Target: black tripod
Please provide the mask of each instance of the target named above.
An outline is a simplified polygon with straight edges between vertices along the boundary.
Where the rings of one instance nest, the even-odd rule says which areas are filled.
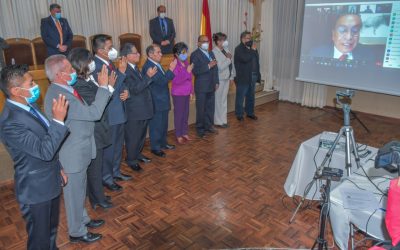
[[[322,250],[324,249],[328,250],[327,241],[325,238],[326,222],[329,214],[330,206],[330,195],[331,179],[332,178],[328,177],[326,183],[327,184],[322,185],[321,190],[321,195],[323,199],[322,201],[320,214],[319,229],[319,234],[313,245],[311,249],[315,249],[315,248],[318,244],[318,250]]]

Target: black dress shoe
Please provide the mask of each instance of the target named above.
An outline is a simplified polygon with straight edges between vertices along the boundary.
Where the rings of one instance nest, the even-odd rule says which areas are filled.
[[[258,120],[258,117],[254,115],[247,115],[247,117],[253,120]]]
[[[143,171],[143,167],[142,169],[140,165],[139,164],[139,163],[135,163],[137,164],[129,165],[129,166],[133,171],[137,171],[138,172]]]
[[[111,191],[120,191],[122,190],[122,186],[121,186],[116,183],[111,183],[113,184],[103,184],[105,187]]]
[[[150,163],[151,161],[151,159],[147,157],[144,156],[138,160],[144,163]]]
[[[91,243],[100,240],[102,237],[102,235],[97,233],[92,233],[88,232],[86,235],[78,237],[69,236],[70,242],[75,243],[81,242],[86,243]]]
[[[243,121],[245,119],[241,116],[238,116],[236,117],[238,121]]]
[[[122,174],[122,172],[120,176],[116,176],[114,177],[114,181],[127,181],[132,179],[132,177],[130,175]]]
[[[113,205],[110,201],[106,200],[105,201],[97,203],[91,203],[91,205],[94,211],[95,209],[96,211],[96,207],[98,206],[104,208],[102,209],[107,209],[113,207]]]
[[[93,228],[97,228],[103,225],[104,223],[105,225],[105,221],[101,219],[97,220],[90,220],[90,222],[86,224],[86,227]]]
[[[211,128],[204,130],[208,133],[213,133],[217,134],[218,132],[218,130],[212,127],[209,127]]]
[[[163,148],[162,146],[162,149],[169,149],[170,150],[175,149],[175,145],[170,144],[166,144]]]
[[[205,133],[197,133],[198,138],[203,139],[205,137]]]
[[[151,152],[155,155],[159,157],[166,157],[166,154],[161,150],[151,150]]]

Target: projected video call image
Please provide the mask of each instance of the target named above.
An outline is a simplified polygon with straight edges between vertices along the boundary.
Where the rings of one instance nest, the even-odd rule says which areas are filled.
[[[400,96],[400,0],[306,0],[304,12],[299,69],[297,80],[307,82],[368,91]]]
[[[347,62],[346,66],[361,67],[367,65],[373,65],[377,67],[389,67],[389,57],[387,57],[387,44],[389,39],[393,34],[393,27],[391,29],[392,3],[367,2],[363,2],[359,4],[347,3],[313,4],[306,5],[306,9],[304,19],[304,29],[303,34],[307,37],[303,37],[302,60],[311,60],[317,63],[340,65],[334,62]],[[397,65],[390,65],[395,68],[400,68],[400,61]]]

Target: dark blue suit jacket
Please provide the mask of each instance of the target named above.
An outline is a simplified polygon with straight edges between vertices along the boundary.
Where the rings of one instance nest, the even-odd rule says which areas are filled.
[[[215,66],[209,70],[208,64],[210,61],[206,55],[198,47],[190,56],[190,63],[194,65],[192,72],[195,77],[195,82],[194,86],[195,88],[195,92],[214,92],[217,84],[219,84],[218,68],[219,67]],[[209,51],[209,54],[212,59],[215,59],[215,54],[211,51]]]
[[[166,17],[165,19],[167,23],[167,33],[165,37],[163,35],[160,23],[160,19],[161,18],[158,17],[151,19],[149,23],[150,35],[153,41],[153,43],[160,45],[162,53],[165,54],[172,53],[173,45],[174,40],[176,35],[175,30],[174,24],[172,19]],[[161,41],[163,41],[164,40],[169,40],[170,44],[165,46],[161,46]]]
[[[15,175],[14,173],[15,191],[18,202],[22,204],[35,204],[50,200],[61,194],[61,178],[60,173],[61,165],[58,159],[58,151],[61,145],[68,133],[68,128],[56,122],[51,120],[48,128],[39,121],[34,115],[19,107],[6,101],[4,109],[0,117],[0,138],[14,162]],[[39,110],[37,106],[35,108]]]
[[[45,43],[47,47],[47,52],[49,56],[56,54],[62,54],[67,55],[72,46],[73,33],[68,23],[67,19],[63,18],[59,20],[62,28],[63,34],[63,45],[66,45],[68,48],[67,52],[61,53],[56,46],[60,44],[60,36],[56,26],[51,16],[41,19],[41,26],[40,28],[41,32],[41,36]]]
[[[147,120],[153,118],[154,110],[150,86],[153,81],[147,75],[143,75],[136,71],[135,71],[129,64],[125,73],[126,77],[124,82],[130,93],[130,98],[127,99],[126,102],[127,120]]]
[[[110,101],[107,107],[105,112],[107,112],[109,125],[111,126],[125,123],[127,120],[126,113],[125,108],[126,110],[125,103],[120,98],[120,94],[126,89],[127,89],[124,83],[125,75],[117,70],[117,68],[113,65],[111,61],[108,63],[112,64],[116,72],[117,76],[116,82],[114,86],[115,91],[114,91]],[[102,66],[106,63],[99,59],[95,55],[94,60],[96,65],[96,69],[93,73],[93,76],[97,82],[98,79],[98,73],[102,70]],[[109,70],[109,74],[111,74],[111,70]]]
[[[162,73],[160,69],[158,69],[157,73],[151,78],[153,82],[150,86],[155,112],[159,111],[163,111],[170,110],[171,107],[170,102],[170,95],[169,91],[168,82],[174,78],[174,73],[169,70],[163,70],[166,74]],[[147,60],[143,66],[142,71],[142,75],[145,75],[148,69],[157,65],[149,60]]]

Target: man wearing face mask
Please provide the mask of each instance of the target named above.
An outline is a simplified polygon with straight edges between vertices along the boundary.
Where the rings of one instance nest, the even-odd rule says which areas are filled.
[[[219,83],[218,68],[216,59],[214,54],[212,51],[208,51],[209,45],[208,37],[204,35],[200,35],[198,38],[198,48],[190,55],[190,63],[194,65],[192,71],[195,77],[194,88],[195,88],[196,104],[196,128],[198,137],[203,138],[206,133],[217,133],[217,130],[213,126],[214,122],[215,102],[215,90],[218,89]]]
[[[251,33],[247,31],[241,32],[241,43],[235,48],[234,59],[234,63],[236,74],[235,80],[236,86],[235,113],[236,116],[239,121],[243,121],[243,103],[245,98],[245,110],[247,117],[253,120],[258,120],[257,115],[256,117],[254,113],[255,97],[255,86],[256,82],[259,82],[261,77],[259,67],[259,57],[256,45],[251,38]]]
[[[50,56],[56,54],[62,54],[67,55],[72,45],[73,33],[68,23],[67,19],[61,17],[61,5],[54,3],[50,5],[50,16],[41,20],[41,26],[40,28],[41,32],[41,36],[47,48],[47,55]]]
[[[67,218],[69,237],[71,242],[79,242],[90,243],[101,239],[101,234],[93,233],[88,232],[87,227],[95,228],[105,224],[104,220],[91,220],[85,207],[85,203],[87,182],[87,169],[92,159],[96,158],[96,147],[94,135],[94,122],[100,120],[111,95],[108,86],[108,81],[98,81],[100,86],[96,94],[95,100],[89,106],[73,87],[77,80],[77,74],[70,63],[64,55],[53,55],[46,59],[45,64],[45,68],[46,74],[51,83],[47,91],[44,104],[45,112],[49,119],[53,119],[52,110],[52,100],[60,95],[64,95],[68,101],[69,107],[65,123],[71,132],[64,142],[59,152],[59,156],[60,162],[69,178],[68,184],[63,189],[65,207]],[[105,69],[99,74],[99,78],[107,78],[107,69]]]
[[[150,20],[150,35],[153,41],[153,44],[158,44],[161,48],[161,52],[164,54],[172,54],[173,45],[176,34],[175,33],[175,29],[174,24],[172,19],[166,17],[166,6],[160,5],[157,9],[158,16],[155,18]]]
[[[104,64],[108,69],[110,74],[116,74],[115,90],[108,106],[106,110],[111,133],[111,145],[104,149],[103,164],[103,185],[111,191],[121,191],[123,187],[116,183],[118,181],[128,181],[133,177],[121,173],[120,169],[120,165],[122,157],[123,144],[124,140],[124,124],[127,122],[125,102],[129,95],[129,93],[124,83],[125,77],[126,77],[125,72],[127,68],[127,61],[126,57],[121,59],[118,70],[112,62],[118,58],[118,51],[113,46],[112,39],[109,35],[99,34],[94,37],[92,47],[95,54],[94,60],[96,65],[96,69],[92,74],[97,82],[97,73],[100,72]]]
[[[68,133],[68,129],[63,123],[69,106],[64,96],[60,95],[51,100],[52,113],[53,119],[49,120],[41,112],[36,102],[40,95],[39,86],[34,83],[28,69],[19,65],[11,65],[4,68],[1,73],[0,87],[7,98],[3,111],[0,117],[0,139],[7,149],[14,162],[15,176],[15,191],[21,212],[26,222],[26,228],[28,236],[27,249],[57,249],[56,243],[61,189],[61,184],[67,181],[66,175],[60,174],[62,167],[58,158],[58,151]]]

